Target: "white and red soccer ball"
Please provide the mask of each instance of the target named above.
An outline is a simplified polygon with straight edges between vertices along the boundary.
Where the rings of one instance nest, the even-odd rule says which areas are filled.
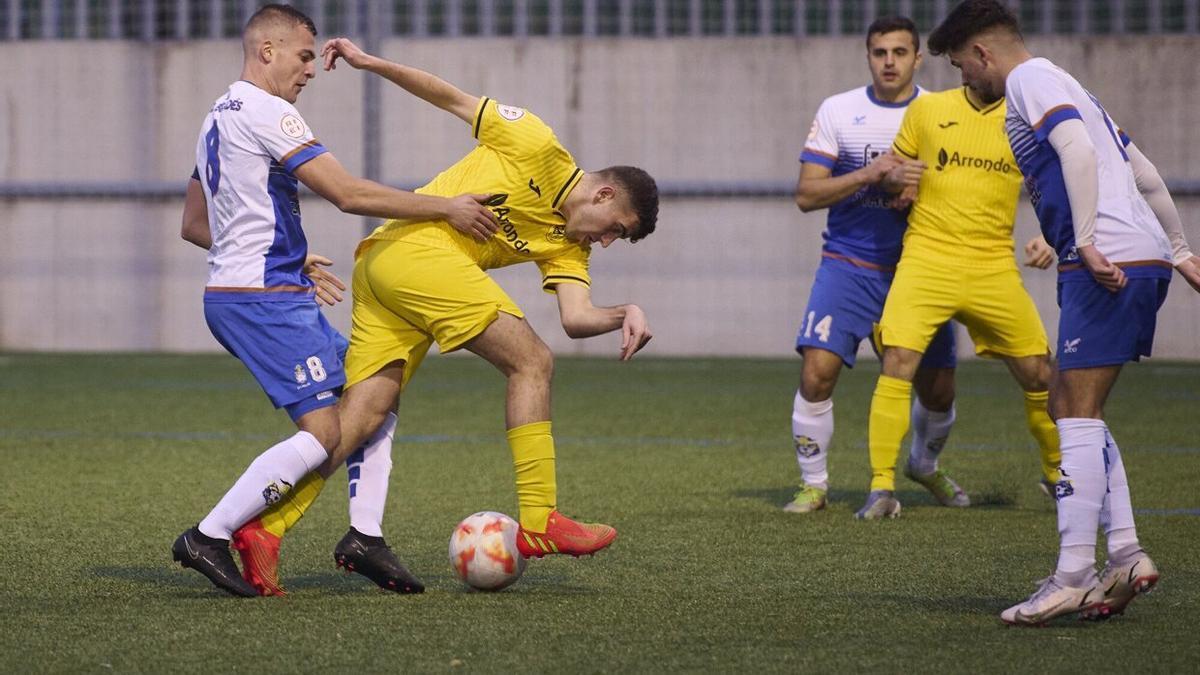
[[[517,548],[518,523],[506,515],[498,512],[485,511],[473,514],[464,519],[455,527],[449,542],[449,558],[456,576],[474,589],[492,591],[503,589],[517,581],[525,569],[526,561]]]

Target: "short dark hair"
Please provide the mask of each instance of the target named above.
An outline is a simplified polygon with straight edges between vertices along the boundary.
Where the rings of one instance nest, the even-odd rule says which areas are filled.
[[[929,35],[928,44],[930,52],[936,56],[960,49],[972,38],[988,30],[995,28],[1002,28],[1022,39],[1018,17],[1002,3],[997,0],[964,0],[953,9],[939,26]]]
[[[918,30],[915,24],[910,18],[902,16],[889,16],[877,19],[868,27],[866,37],[867,46],[870,47],[870,40],[873,35],[885,34],[898,31],[906,31],[911,34],[914,46],[914,51],[920,51],[920,39]]]
[[[269,22],[290,22],[294,25],[301,25],[309,31],[315,37],[318,31],[312,19],[301,11],[290,5],[275,3],[271,3],[261,6],[248,20],[244,30],[248,31],[257,24]]]
[[[644,238],[655,230],[659,207],[659,197],[656,181],[645,171],[635,166],[611,166],[596,172],[597,177],[617,184],[626,195],[638,219],[636,231],[630,234],[629,240],[632,244]]]

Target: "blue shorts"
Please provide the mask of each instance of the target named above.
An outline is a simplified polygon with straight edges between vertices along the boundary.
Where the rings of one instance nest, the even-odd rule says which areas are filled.
[[[823,258],[817,272],[796,342],[796,350],[801,353],[808,347],[823,349],[839,355],[847,367],[854,367],[859,344],[865,339],[875,348],[872,338],[875,325],[879,322],[893,277],[893,273],[863,269],[842,260]],[[939,328],[925,352],[920,365],[924,368],[954,368],[956,364],[956,342],[952,323],[948,322]]]
[[[335,404],[345,380],[343,361],[348,345],[347,340],[326,321],[314,300],[233,303],[229,302],[205,302],[205,316],[213,336],[248,368],[276,408],[285,408],[293,421],[311,411]]]
[[[1166,298],[1170,280],[1169,276],[1129,277],[1125,287],[1115,294],[1108,291],[1090,276],[1073,275],[1058,282],[1058,303],[1061,309],[1058,335],[1059,345],[1057,357],[1059,370],[1111,366],[1139,360],[1141,356],[1150,356],[1156,325],[1156,314]]]

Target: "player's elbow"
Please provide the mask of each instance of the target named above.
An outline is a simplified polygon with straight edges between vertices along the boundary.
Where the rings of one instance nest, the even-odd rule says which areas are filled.
[[[562,321],[562,326],[565,333],[570,339],[582,339],[590,336],[586,330],[585,325],[581,322],[575,319],[569,319],[564,317]]]
[[[797,191],[794,196],[794,201],[801,212],[806,213],[819,209],[821,207],[813,197],[801,191]]]

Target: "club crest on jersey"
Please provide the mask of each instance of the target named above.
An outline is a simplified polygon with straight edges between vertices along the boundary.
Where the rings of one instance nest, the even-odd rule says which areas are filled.
[[[816,456],[820,453],[820,447],[818,443],[809,437],[802,435],[794,436],[795,445],[797,454],[802,457],[809,458]]]
[[[281,118],[280,127],[284,134],[292,138],[298,139],[303,137],[305,133],[305,125],[295,114],[287,113]]]
[[[546,235],[546,240],[550,243],[557,244],[565,241],[565,225],[553,225]]]
[[[525,110],[520,108],[499,104],[497,104],[497,111],[501,117],[509,121],[516,121],[522,117],[525,113]]]
[[[307,375],[304,369],[300,364],[296,364],[293,372],[294,378],[298,385],[303,385],[307,383]]]

